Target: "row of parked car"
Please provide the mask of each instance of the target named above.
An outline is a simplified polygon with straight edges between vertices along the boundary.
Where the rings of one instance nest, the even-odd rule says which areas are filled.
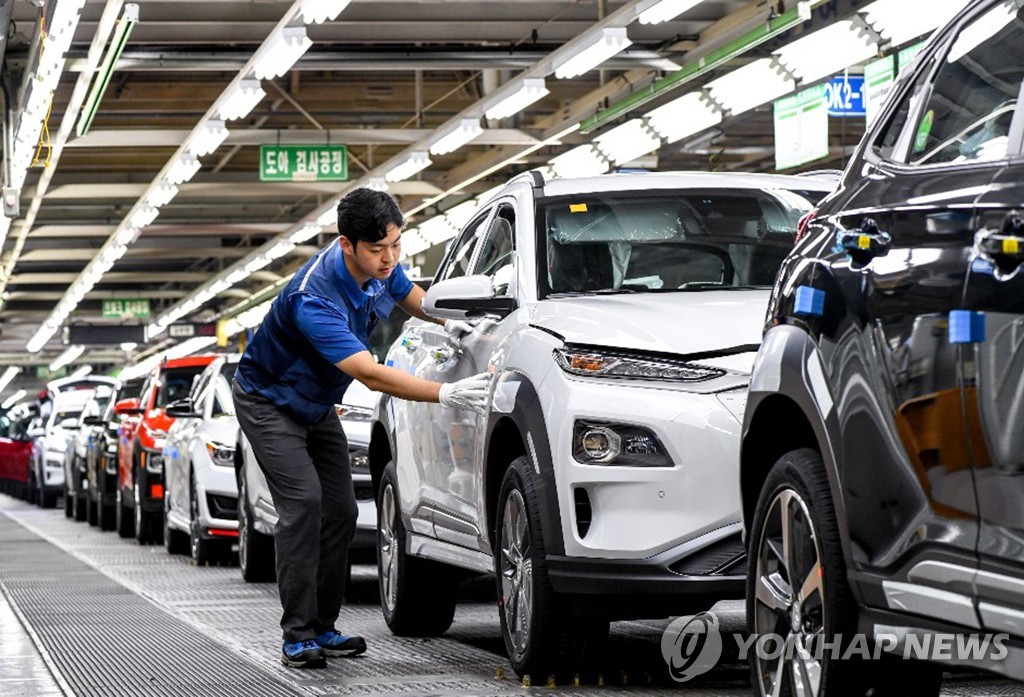
[[[1024,19],[1017,2],[975,2],[927,44],[866,135],[840,179],[728,174],[636,174],[547,182],[535,171],[515,178],[480,209],[451,244],[423,304],[433,318],[476,320],[476,329],[455,345],[439,325],[411,319],[386,353],[387,365],[444,383],[486,371],[493,377],[487,414],[384,397],[342,410],[367,516],[376,498],[376,526],[360,521],[377,553],[383,617],[396,635],[440,635],[453,622],[459,579],[483,573],[494,576],[504,644],[516,673],[543,676],[585,664],[607,638],[609,620],[695,613],[724,598],[746,598],[751,633],[779,635],[798,649],[750,657],[755,694],[938,694],[942,674],[933,664],[858,660],[806,650],[816,638],[939,633],[1008,633],[1007,656],[973,664],[1024,679],[1024,519],[1022,515],[1024,352],[1024,177],[1024,111],[1016,108],[1024,71]],[[185,549],[201,562],[237,535],[244,577],[271,578],[273,502],[230,413],[231,357],[165,364],[149,378],[139,398],[106,402],[101,416],[81,419],[106,435],[94,468],[115,482],[93,481],[88,446],[82,488],[97,493],[98,519],[110,505],[120,533]],[[71,476],[66,493],[74,514],[80,493]],[[67,412],[49,426],[74,431]]]
[[[39,404],[17,406],[0,419],[0,485],[5,490],[49,509],[62,499],[66,516],[136,540],[141,544],[163,543],[171,554],[188,553],[196,564],[231,561],[237,551],[243,577],[250,581],[275,579],[273,528],[278,518],[265,480],[235,418],[230,385],[239,355],[196,355],[162,362],[140,383],[123,383],[113,378],[92,376],[51,381]],[[354,483],[360,511],[354,559],[372,555],[376,519],[367,461],[370,416],[376,395],[360,385],[351,390],[337,410],[349,440]]]

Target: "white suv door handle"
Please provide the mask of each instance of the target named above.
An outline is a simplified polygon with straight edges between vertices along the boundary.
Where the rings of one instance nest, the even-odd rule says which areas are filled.
[[[411,353],[416,351],[422,345],[422,336],[409,334],[402,337],[401,344],[407,351]]]

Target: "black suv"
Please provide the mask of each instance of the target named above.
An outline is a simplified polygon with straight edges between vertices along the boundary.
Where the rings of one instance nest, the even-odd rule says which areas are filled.
[[[838,187],[803,224],[797,245],[782,267],[770,302],[765,335],[751,380],[742,444],[741,483],[749,558],[747,614],[751,635],[780,635],[798,650],[822,639],[887,645],[882,660],[841,659],[843,652],[790,650],[750,660],[755,694],[831,695],[844,694],[938,694],[942,675],[937,664],[884,658],[893,656],[963,663],[1024,679],[1024,359],[1024,160],[1024,110],[1016,109],[1024,78],[1024,0],[974,2],[934,36],[902,78],[855,153]],[[978,654],[955,650],[967,635],[1000,639]],[[942,634],[960,636],[952,651],[934,651]]]

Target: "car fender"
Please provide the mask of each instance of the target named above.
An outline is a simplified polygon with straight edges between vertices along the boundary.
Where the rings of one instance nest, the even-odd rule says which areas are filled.
[[[802,329],[789,325],[778,325],[768,330],[755,360],[744,418],[741,454],[741,479],[745,470],[756,465],[756,453],[751,452],[751,435],[759,419],[765,418],[760,408],[775,396],[781,394],[795,404],[812,430],[815,444],[823,459],[840,529],[847,529],[847,517],[839,479],[842,463],[837,460],[837,448],[833,445],[839,442],[839,430],[834,399],[825,376],[825,363],[814,340]],[[744,532],[748,533],[750,507],[747,500],[749,494],[745,490],[743,512]],[[842,542],[846,559],[851,559],[848,535],[842,535]],[[753,492],[755,502],[759,492]]]

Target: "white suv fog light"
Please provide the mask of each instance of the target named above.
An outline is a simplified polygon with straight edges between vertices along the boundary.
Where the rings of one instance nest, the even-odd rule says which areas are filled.
[[[603,427],[594,427],[585,431],[581,438],[581,448],[586,458],[598,462],[608,462],[615,459],[619,455],[621,446],[621,439],[614,431]]]
[[[577,420],[574,425],[572,449],[574,459],[583,464],[608,464],[624,466],[655,467],[671,467],[673,464],[657,436],[647,428],[630,424],[598,423]]]

